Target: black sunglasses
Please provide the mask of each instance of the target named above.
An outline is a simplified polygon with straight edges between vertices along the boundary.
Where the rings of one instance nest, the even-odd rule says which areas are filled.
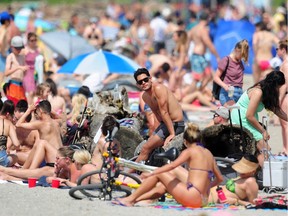
[[[138,79],[137,84],[141,85],[145,82],[146,84],[148,82],[150,77],[147,77],[141,80],[139,80]]]
[[[219,117],[219,115],[215,113],[213,116],[213,118]]]

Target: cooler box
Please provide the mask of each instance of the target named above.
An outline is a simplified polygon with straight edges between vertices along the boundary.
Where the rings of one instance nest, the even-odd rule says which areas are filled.
[[[272,159],[271,157],[271,164],[270,162],[271,170],[271,177],[272,183],[271,185],[270,178],[270,172],[269,161],[264,161],[263,174],[263,186],[268,187],[272,186],[273,187],[287,188],[288,186],[288,182],[287,184],[288,178],[288,160],[282,160]]]

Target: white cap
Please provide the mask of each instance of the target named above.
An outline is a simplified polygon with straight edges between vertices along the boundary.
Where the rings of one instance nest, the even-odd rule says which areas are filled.
[[[11,41],[11,46],[17,48],[24,48],[24,43],[22,37],[18,36],[14,36]]]
[[[226,119],[229,119],[229,112],[228,108],[224,107],[225,106],[221,106],[219,107],[215,110],[211,110],[211,112],[215,113],[222,117]]]

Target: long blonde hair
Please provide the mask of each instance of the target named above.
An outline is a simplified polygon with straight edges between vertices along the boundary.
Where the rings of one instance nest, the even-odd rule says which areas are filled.
[[[80,94],[75,94],[72,98],[72,108],[73,106],[72,112],[71,110],[72,115],[70,120],[72,124],[79,123],[77,120],[78,116],[80,115],[81,109],[87,102],[87,98],[84,95]]]
[[[240,41],[235,45],[234,50],[236,49],[240,49],[241,51],[241,56],[243,60],[246,63],[244,64],[248,64],[249,52],[249,45],[247,40],[245,39],[244,39]]]

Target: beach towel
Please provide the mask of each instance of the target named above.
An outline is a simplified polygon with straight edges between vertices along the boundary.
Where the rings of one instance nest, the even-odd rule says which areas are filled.
[[[288,210],[288,206],[287,197],[284,195],[268,195],[270,196],[265,196],[259,197],[253,201],[255,201],[255,206],[251,206],[250,208],[261,209],[284,209]]]
[[[243,206],[238,206],[226,204],[220,204],[210,203],[206,206],[205,207],[197,208],[185,207],[175,201],[167,201],[163,202],[159,202],[153,207],[160,209],[173,209],[181,211],[202,210],[223,210],[243,210],[246,208]]]

